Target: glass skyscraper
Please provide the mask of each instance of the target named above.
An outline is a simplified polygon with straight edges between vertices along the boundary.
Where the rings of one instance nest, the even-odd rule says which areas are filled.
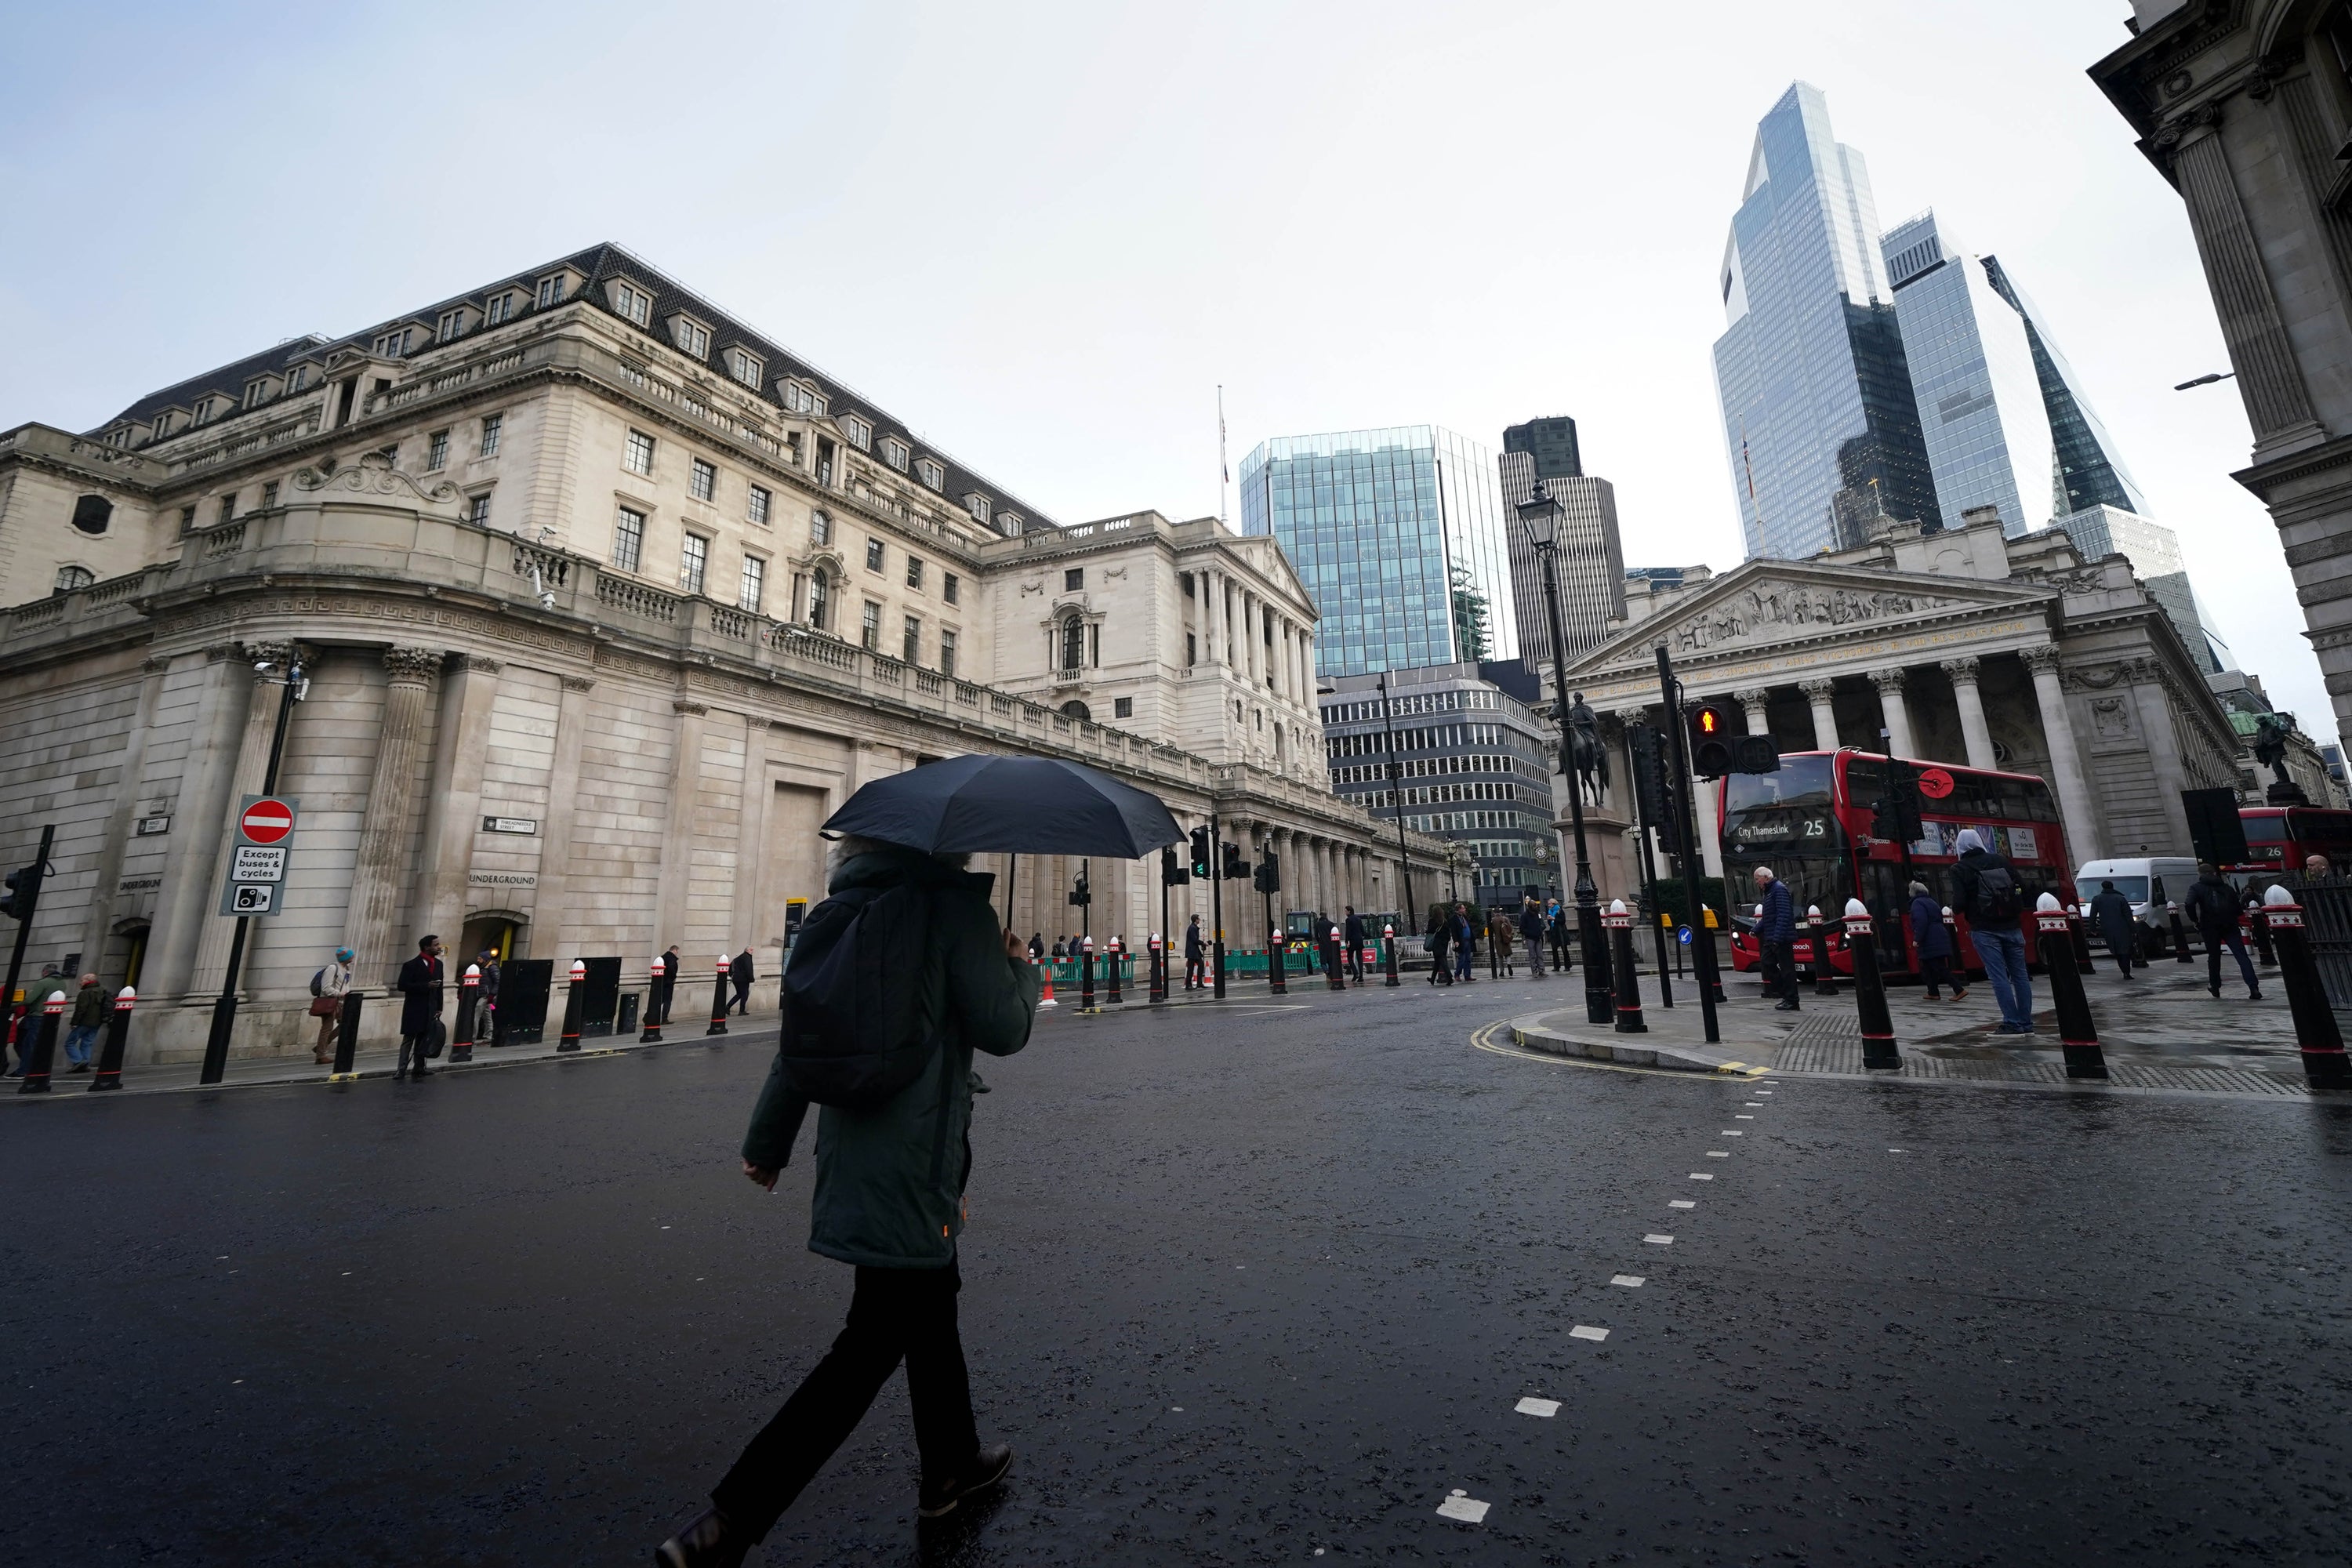
[[[1322,678],[1519,657],[1520,642],[1506,545],[1507,528],[1495,457],[1476,444],[1439,426],[1412,426],[1267,439],[1244,458],[1240,479],[1243,531],[1276,537],[1316,600],[1321,616],[1316,636],[1318,675]]]
[[[1884,275],[1874,204],[1863,157],[1833,139],[1822,91],[1795,83],[1760,122],[1719,279],[1728,326],[1713,349],[1728,453],[1748,554],[1794,558],[1863,542],[1879,520],[1937,519],[1936,494],[1891,294]]]

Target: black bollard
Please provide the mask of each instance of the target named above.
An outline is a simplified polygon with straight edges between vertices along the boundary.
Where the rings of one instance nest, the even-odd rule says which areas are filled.
[[[564,1011],[557,1050],[560,1055],[579,1052],[585,973],[584,961],[576,959],[570,967]]]
[[[2085,918],[2074,909],[2062,907],[2061,912],[2067,917],[2071,946],[2076,961],[2078,973],[2084,975],[2095,974],[2096,970],[2089,942]]]
[[[2109,1077],[2079,966],[2054,961],[2065,949],[2060,944],[2082,934],[2071,911],[2062,907],[2053,894],[2042,894],[2034,919],[2055,1007],[2068,1079],[2105,1079]]]
[[[728,1034],[729,1002],[728,998],[730,959],[722,955],[717,963],[713,1005],[709,1026],[706,1030],[706,1037]]]
[[[1630,1034],[1645,1032],[1638,980],[1633,965],[1632,935],[1633,919],[1622,900],[1614,900],[1601,919],[1612,943],[1614,986],[1614,1032]]]
[[[2168,902],[2168,911],[2177,963],[2185,965],[2192,964],[2195,959],[2190,950],[2188,934],[2177,902]]]
[[[2264,910],[2275,945],[2308,1084],[2315,1089],[2352,1088],[2352,1072],[2340,1030],[2311,952],[2302,909],[2284,887],[2274,885],[2264,893]]]
[[[1268,972],[1270,994],[1287,994],[1287,978],[1286,960],[1286,942],[1280,933],[1268,938]]]
[[[335,1060],[331,1070],[330,1082],[355,1077],[355,1054],[364,997],[364,992],[348,990],[343,994],[337,1022],[337,1040]]]
[[[1096,994],[1093,943],[1090,935],[1082,939],[1080,959],[1081,994],[1080,1012],[1092,1012],[1096,1010]]]
[[[1849,900],[1843,921],[1848,951],[1852,954],[1864,1068],[1899,1070],[1902,1065],[1878,962],[1874,919],[1858,899]]]
[[[62,993],[51,996],[44,1005],[34,1047],[29,1059],[25,1061],[18,1090],[19,1095],[50,1093],[53,1059],[67,1001]],[[19,1026],[19,1037],[21,1041],[24,1026]]]
[[[480,972],[478,964],[469,963],[461,978],[459,1002],[448,1058],[451,1065],[471,1061],[476,1031]]]
[[[1166,1002],[1167,994],[1164,964],[1165,950],[1160,935],[1155,931],[1150,937],[1148,942],[1148,999],[1150,1004],[1157,1005]]]
[[[2259,962],[2263,967],[2276,967],[2276,961],[2265,910],[2262,905],[2250,905],[2246,912],[2246,923],[2253,943],[2257,950]]]
[[[1383,939],[1386,951],[1384,963],[1385,973],[1384,985],[1388,987],[1395,987],[1401,984],[1399,972],[1395,931],[1392,922],[1383,925]]]
[[[1123,956],[1123,942],[1116,936],[1109,941],[1107,965],[1107,1002],[1113,1005],[1123,1005],[1121,966]]]
[[[1811,988],[1816,995],[1834,994],[1826,931],[1818,906],[1808,905],[1803,919],[1808,937],[1810,978]]]
[[[96,1091],[119,1089],[130,1021],[136,996],[134,989],[127,985],[119,992],[114,1002],[100,1058],[88,1090]]]
[[[1342,966],[1341,950],[1342,933],[1339,926],[1331,926],[1323,945],[1327,973],[1327,989],[1336,992],[1342,991],[1346,988]]]
[[[649,971],[648,998],[644,1026],[638,1039],[640,1044],[663,1043],[661,1026],[664,1021],[664,995],[667,964],[664,957],[657,955],[652,960]]]

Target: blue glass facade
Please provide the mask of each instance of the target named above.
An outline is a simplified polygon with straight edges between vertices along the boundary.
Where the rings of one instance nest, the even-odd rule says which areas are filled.
[[[1863,542],[1872,523],[1885,518],[1935,520],[1938,510],[1901,337],[1882,266],[1874,204],[1862,155],[1833,141],[1822,93],[1798,82],[1761,121],[1719,279],[1728,323],[1713,353],[1733,480],[1749,555],[1797,557]]]
[[[1325,678],[1519,656],[1519,639],[1507,562],[1505,518],[1495,458],[1478,445],[1437,426],[1415,426],[1268,439],[1245,457],[1241,472],[1242,531],[1276,537],[1317,602],[1320,618],[1316,636],[1318,676]]]

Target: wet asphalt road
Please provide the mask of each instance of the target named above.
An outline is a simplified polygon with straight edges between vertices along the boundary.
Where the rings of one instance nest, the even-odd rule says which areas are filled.
[[[992,1508],[918,1534],[913,1440],[898,1378],[755,1563],[2238,1563],[2345,1562],[2352,1461],[2346,1218],[2352,1206],[2352,1107],[2273,1100],[2095,1096],[1827,1079],[1731,1082],[1577,1067],[1474,1047],[1480,1026],[1572,995],[1521,981],[1102,1018],[1051,1017],[1022,1057],[983,1067],[962,1307],[982,1428],[1017,1445],[1013,1480]],[[12,1216],[1,1250],[16,1347],[0,1411],[16,1476],[0,1512],[8,1560],[49,1563],[638,1563],[699,1498],[838,1329],[850,1271],[806,1252],[807,1146],[771,1197],[738,1175],[733,1148],[772,1047],[751,1040],[393,1083],[0,1106]],[[1475,1525],[1438,1516],[1454,1491],[1491,1506]],[[1516,1413],[1528,1396],[1561,1402],[1551,1418]]]

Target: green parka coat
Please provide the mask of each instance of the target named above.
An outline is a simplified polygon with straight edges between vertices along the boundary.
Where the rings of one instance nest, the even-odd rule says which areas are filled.
[[[870,1112],[819,1107],[810,1249],[856,1266],[939,1268],[951,1263],[964,1218],[962,1194],[969,1170],[972,1051],[1009,1057],[1027,1042],[1038,993],[1037,969],[1007,958],[990,899],[992,876],[958,871],[924,854],[892,847],[855,856],[836,869],[828,891],[914,884],[934,889],[927,952],[908,955],[907,984],[916,988],[917,1016],[940,1043],[936,1058],[912,1083]],[[785,1085],[780,1053],[757,1103],[741,1152],[746,1162],[771,1170],[785,1166],[810,1102]]]

